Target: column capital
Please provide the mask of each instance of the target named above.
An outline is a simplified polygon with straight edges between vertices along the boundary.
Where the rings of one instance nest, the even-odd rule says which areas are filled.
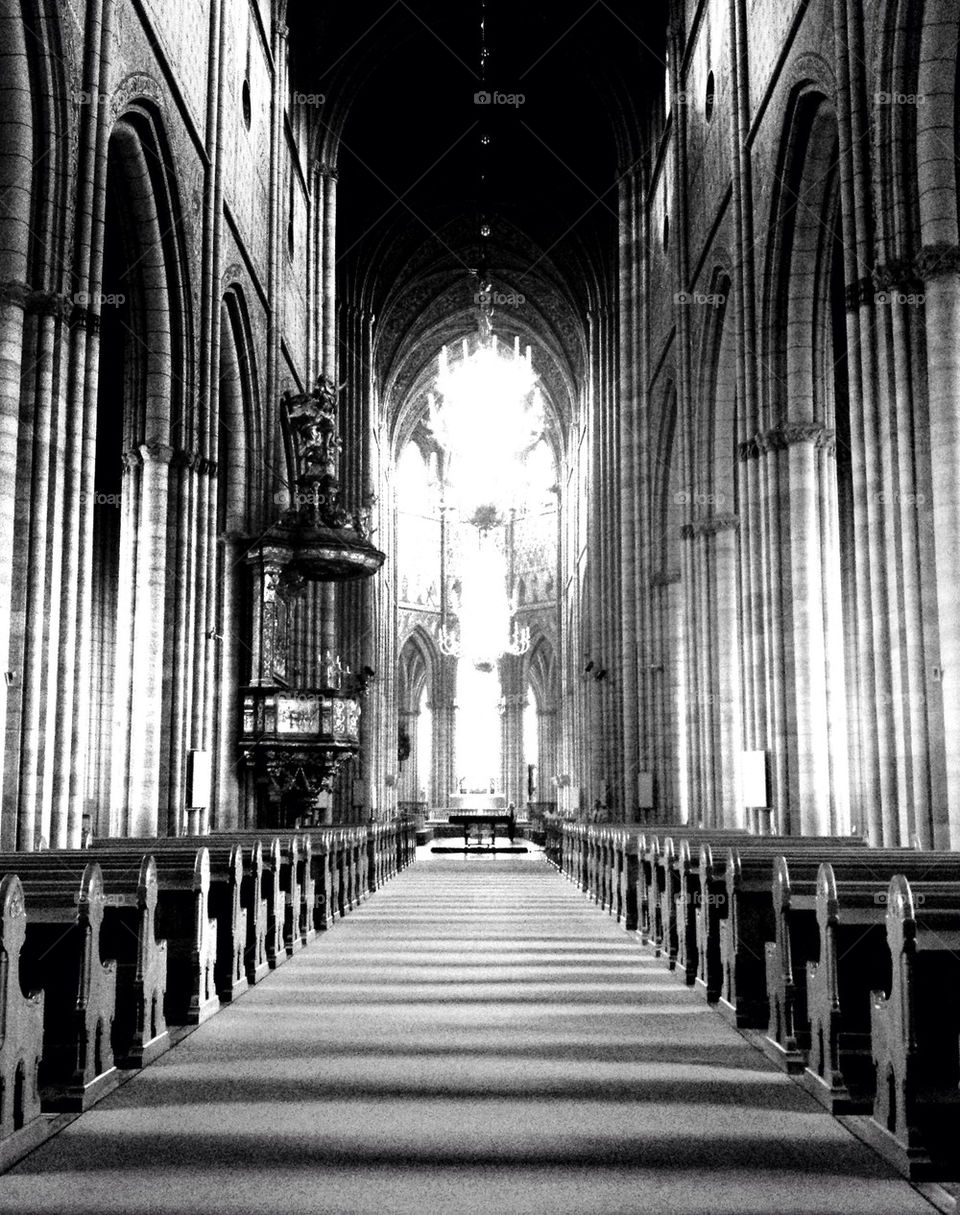
[[[894,288],[914,288],[922,286],[922,278],[918,269],[918,259],[895,259],[886,263],[877,265],[874,269],[872,277],[876,293],[881,294],[888,292]],[[882,303],[887,301],[880,300],[876,302]]]
[[[779,453],[799,444],[807,443],[830,452],[835,449],[835,431],[817,422],[794,422],[782,420],[764,432],[760,432],[738,445],[738,459],[743,462],[769,452]]]
[[[60,293],[35,290],[29,292],[25,303],[26,310],[29,314],[47,316],[63,320],[69,320],[77,307],[82,307],[74,296],[68,296]]]
[[[874,281],[872,275],[859,277],[853,282],[846,285],[844,292],[845,296],[845,306],[847,311],[854,311],[866,303],[872,302],[875,291]]]
[[[916,274],[921,281],[925,282],[943,275],[960,273],[960,245],[946,242],[940,242],[924,246],[915,260]]]
[[[171,450],[170,463],[172,467],[179,468],[184,468],[190,471],[197,469],[199,461],[199,457],[197,453],[175,448]]]
[[[723,531],[739,529],[740,523],[739,516],[734,514],[724,514],[711,516],[683,525],[681,529],[681,539],[690,540],[701,536],[712,537]]]
[[[28,299],[32,293],[32,289],[27,283],[15,280],[0,283],[0,305],[13,305],[26,310]]]
[[[148,441],[139,445],[138,450],[144,465],[149,463],[160,464],[172,464],[177,449],[163,443],[154,441]]]

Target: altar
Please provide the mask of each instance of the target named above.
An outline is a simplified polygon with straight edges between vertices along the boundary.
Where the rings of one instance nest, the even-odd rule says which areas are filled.
[[[469,793],[454,793],[449,796],[449,814],[457,814],[475,812],[506,812],[507,807],[506,796],[484,792],[471,792]]]

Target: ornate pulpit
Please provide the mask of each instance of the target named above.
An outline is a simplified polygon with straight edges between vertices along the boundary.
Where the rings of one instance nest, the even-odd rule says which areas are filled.
[[[286,396],[284,403],[298,468],[291,508],[247,549],[246,560],[252,571],[252,663],[250,684],[241,690],[240,752],[270,801],[276,805],[278,822],[286,826],[294,821],[315,822],[322,817],[320,804],[341,766],[359,753],[361,703],[369,673],[354,676],[330,650],[311,655],[312,677],[295,676],[291,669],[289,630],[295,604],[310,583],[336,584],[373,575],[381,568],[385,555],[371,543],[368,523],[369,505],[351,510],[342,500],[338,471],[341,448],[337,425],[336,388],[322,376],[312,393]],[[330,640],[331,619],[325,636]]]

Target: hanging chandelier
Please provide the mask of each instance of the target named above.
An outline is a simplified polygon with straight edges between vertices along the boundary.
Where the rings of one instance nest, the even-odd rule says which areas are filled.
[[[476,551],[465,564],[462,575],[461,602],[457,629],[453,628],[445,617],[441,622],[438,641],[442,652],[449,656],[466,659],[478,670],[492,670],[500,657],[506,654],[521,655],[530,648],[530,629],[517,620],[517,602],[506,592],[506,573],[503,554],[491,529],[483,531],[478,528]]]
[[[464,646],[458,631],[445,624],[441,624],[438,636],[438,646],[443,655],[459,659],[467,659],[479,670],[493,670],[494,659],[482,654],[470,653]],[[529,626],[520,624],[519,620],[513,619],[507,640],[498,642],[493,648],[497,657],[508,655],[521,656],[530,649],[531,633]]]
[[[442,654],[470,661],[477,670],[490,671],[502,655],[522,655],[530,648],[531,630],[517,619],[517,600],[507,595],[507,570],[493,534],[504,525],[504,513],[515,505],[524,482],[523,460],[544,435],[543,401],[529,345],[521,352],[520,336],[514,336],[513,348],[502,346],[493,328],[495,296],[488,269],[492,226],[488,209],[489,171],[493,142],[487,113],[479,129],[477,264],[472,272],[476,310],[476,338],[462,338],[459,360],[452,360],[447,346],[443,346],[438,357],[436,391],[428,394],[430,431],[445,454],[444,489],[448,505],[457,509],[461,519],[477,530],[477,552],[464,568],[460,611],[456,627],[450,623],[443,605],[438,641]],[[480,0],[480,83],[485,90],[490,67],[485,0]]]

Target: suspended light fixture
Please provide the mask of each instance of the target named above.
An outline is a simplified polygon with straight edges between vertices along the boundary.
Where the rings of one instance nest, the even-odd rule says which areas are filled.
[[[495,294],[489,275],[489,255],[492,227],[487,201],[492,137],[484,122],[479,133],[478,170],[478,258],[475,272],[477,339],[462,338],[459,359],[453,360],[447,346],[442,347],[438,359],[436,391],[428,394],[430,430],[446,455],[444,479],[448,504],[456,508],[461,518],[477,529],[477,551],[464,569],[459,628],[452,627],[444,612],[439,631],[439,647],[445,655],[467,659],[480,670],[491,670],[501,654],[523,655],[530,646],[530,629],[516,620],[517,604],[507,594],[505,565],[492,533],[503,525],[505,513],[517,502],[519,489],[526,483],[522,460],[542,437],[544,428],[543,403],[529,345],[522,352],[519,335],[514,337],[513,348],[503,348],[493,328]],[[480,89],[486,89],[489,69],[485,1],[480,0]]]
[[[477,550],[464,568],[459,628],[454,630],[446,619],[441,623],[438,640],[441,651],[446,655],[466,659],[479,670],[492,670],[498,658],[505,654],[521,655],[530,648],[530,629],[517,621],[517,600],[508,596],[505,588],[506,578],[503,555],[492,532],[477,527]]]

